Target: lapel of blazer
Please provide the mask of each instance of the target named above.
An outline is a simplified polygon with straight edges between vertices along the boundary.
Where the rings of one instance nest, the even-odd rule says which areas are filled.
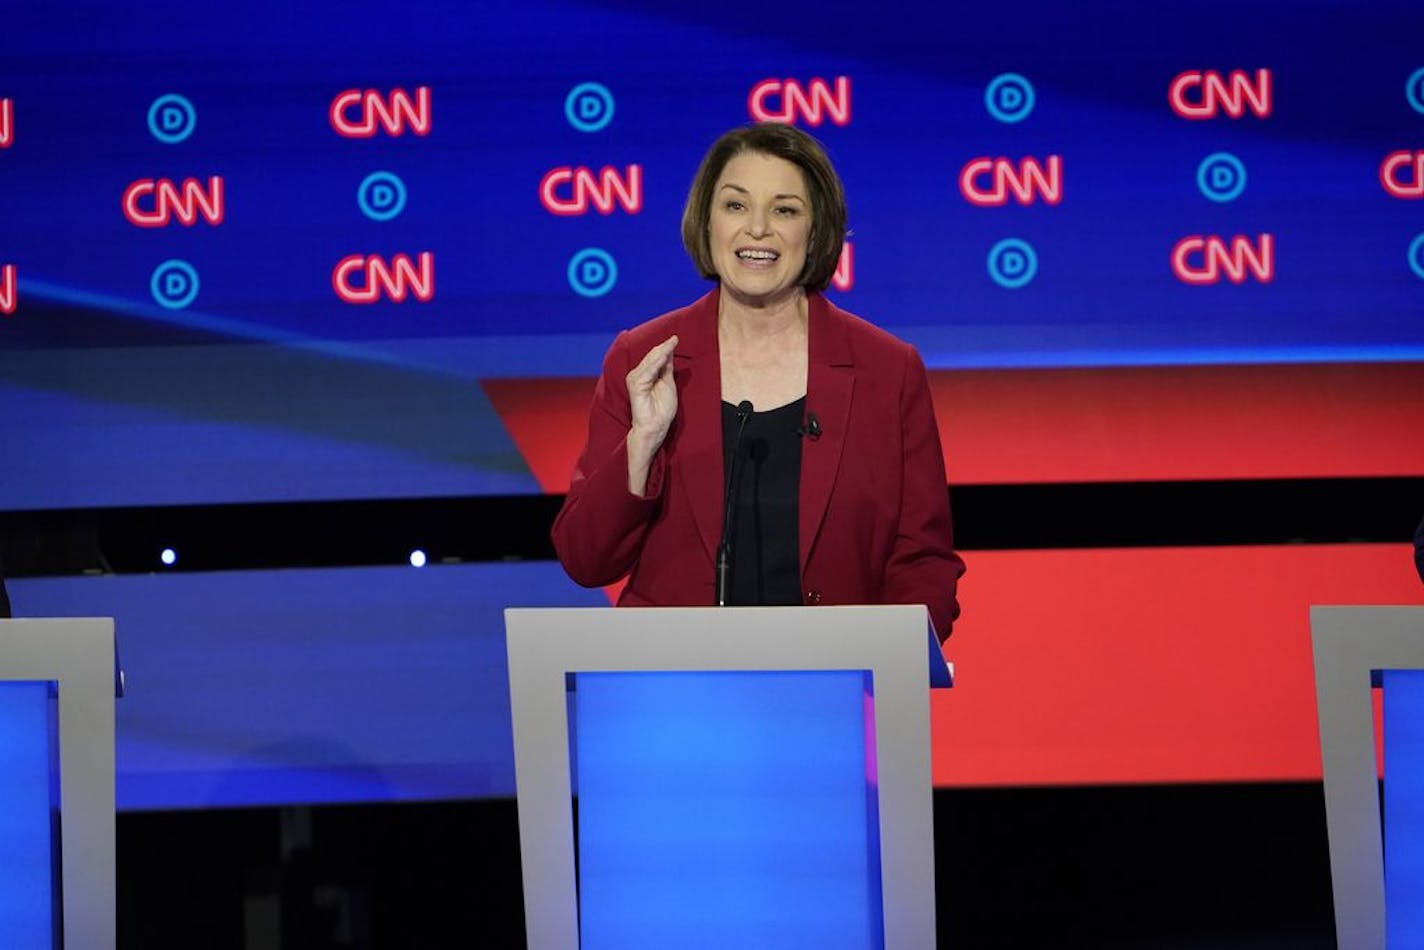
[[[798,496],[800,569],[803,577],[831,496],[847,434],[854,381],[853,363],[847,329],[842,316],[820,293],[808,295],[808,372],[806,406],[808,414],[815,413],[823,432],[818,439],[803,439],[800,488]]]
[[[674,468],[681,483],[710,563],[715,561],[716,548],[720,539],[723,510],[724,479],[720,371],[717,329],[719,291],[715,289],[687,308],[676,330],[679,342],[674,354],[674,372],[678,382],[679,402]]]

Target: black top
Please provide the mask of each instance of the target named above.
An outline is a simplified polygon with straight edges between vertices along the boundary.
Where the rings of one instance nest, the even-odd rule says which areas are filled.
[[[765,412],[751,413],[742,436],[737,479],[740,484],[733,501],[732,550],[728,603],[732,605],[798,605],[802,603],[799,574],[799,543],[798,501],[801,461],[801,439],[805,402],[805,398]],[[736,406],[722,402],[724,485],[731,476],[732,449],[736,443],[739,420]]]

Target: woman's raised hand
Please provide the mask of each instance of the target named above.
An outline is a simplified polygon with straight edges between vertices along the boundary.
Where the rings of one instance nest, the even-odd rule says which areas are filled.
[[[651,461],[665,439],[677,411],[678,400],[673,371],[673,354],[679,338],[672,336],[648,352],[643,359],[626,377],[630,405],[631,423],[628,439],[629,487],[634,494],[642,495]]]

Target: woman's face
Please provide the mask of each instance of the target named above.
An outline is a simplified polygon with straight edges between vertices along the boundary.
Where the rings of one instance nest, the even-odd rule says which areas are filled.
[[[743,152],[728,161],[718,178],[713,193],[709,226],[711,256],[723,288],[749,304],[766,305],[796,290],[804,267],[812,222],[809,196],[801,169],[784,159],[757,152]]]

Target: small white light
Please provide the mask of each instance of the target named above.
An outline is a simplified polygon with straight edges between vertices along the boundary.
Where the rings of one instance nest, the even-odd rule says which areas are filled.
[[[415,549],[410,553],[409,560],[411,566],[418,568],[426,566],[427,558],[425,551],[419,549]]]
[[[171,566],[175,564],[177,560],[177,555],[175,550],[171,548],[164,548],[160,554],[160,559],[163,564],[167,566]]]

